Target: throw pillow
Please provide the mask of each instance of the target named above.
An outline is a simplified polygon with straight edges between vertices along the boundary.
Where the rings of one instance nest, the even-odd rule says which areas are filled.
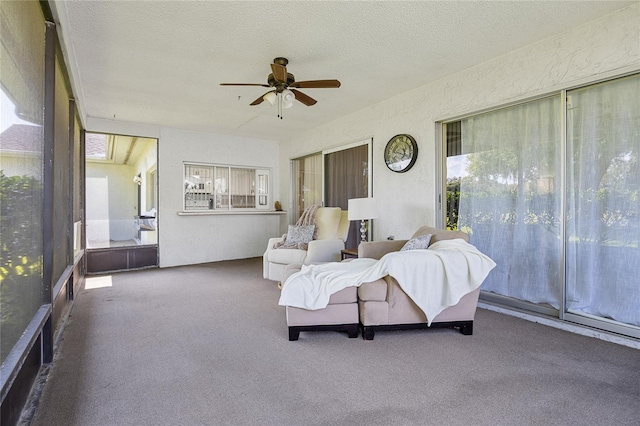
[[[312,240],[313,235],[315,227],[315,225],[305,225],[303,226],[289,225],[286,239],[286,243],[288,244],[307,243]]]
[[[410,250],[423,249],[427,249],[429,245],[432,236],[431,234],[428,234],[410,239],[401,249],[401,251]]]

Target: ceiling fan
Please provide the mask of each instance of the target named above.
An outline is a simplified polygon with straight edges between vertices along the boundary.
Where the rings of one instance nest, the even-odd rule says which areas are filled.
[[[293,104],[293,98],[307,106],[311,106],[317,103],[316,100],[298,90],[300,88],[337,88],[341,85],[340,81],[334,79],[326,80],[295,81],[294,75],[287,72],[287,68],[288,60],[283,57],[276,57],[271,65],[272,73],[267,76],[267,84],[251,83],[221,83],[222,86],[252,86],[269,87],[274,88],[252,102],[250,105],[258,105],[266,100],[272,105],[278,102],[280,119],[282,118],[280,109],[290,108]]]

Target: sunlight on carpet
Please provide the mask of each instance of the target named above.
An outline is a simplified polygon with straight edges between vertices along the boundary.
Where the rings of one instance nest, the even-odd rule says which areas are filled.
[[[85,290],[89,290],[108,287],[113,287],[112,279],[112,275],[107,276],[91,277],[87,277],[85,280],[85,284],[84,286]]]

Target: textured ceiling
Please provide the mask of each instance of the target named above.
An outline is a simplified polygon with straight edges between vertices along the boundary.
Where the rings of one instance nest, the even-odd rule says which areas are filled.
[[[55,1],[52,6],[59,22],[77,101],[86,116],[232,135],[284,141],[299,133],[523,46],[548,37],[634,3],[626,1],[437,1],[408,2],[386,1],[367,2],[185,1]],[[343,87],[336,89],[303,89],[319,102],[310,108],[296,101],[293,108],[285,110],[283,120],[278,119],[276,109],[265,102],[257,106],[248,105],[268,89],[260,87],[222,87],[221,82],[265,83],[273,58],[283,56],[289,59],[288,71],[298,80],[339,79]]]

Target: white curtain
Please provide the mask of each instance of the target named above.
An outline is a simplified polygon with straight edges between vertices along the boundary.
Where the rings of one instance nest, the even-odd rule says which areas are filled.
[[[502,295],[559,308],[561,297],[561,259],[560,202],[561,198],[560,177],[560,97],[555,96],[475,116],[462,121],[462,153],[466,160],[466,175],[461,179],[458,228],[471,234],[471,242],[498,264],[484,282],[482,289]]]
[[[567,203],[568,207],[566,252],[567,266],[567,307],[570,312],[607,318],[640,327],[640,193],[640,171],[638,159],[640,148],[640,76],[637,75],[569,92],[567,99]]]
[[[294,203],[293,210],[295,215],[291,219],[295,222],[306,208],[313,206],[322,206],[322,154],[320,153],[292,160],[292,168]]]

